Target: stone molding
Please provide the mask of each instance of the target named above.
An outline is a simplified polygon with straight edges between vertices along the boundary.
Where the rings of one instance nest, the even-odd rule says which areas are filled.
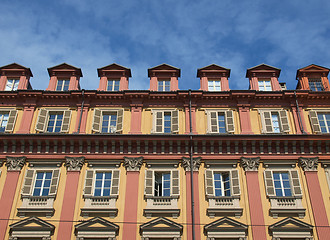
[[[82,156],[80,157],[71,157],[65,156],[66,160],[65,164],[67,169],[67,171],[80,171],[84,163],[85,159],[86,158]]]
[[[6,159],[7,172],[8,171],[21,171],[22,167],[23,167],[26,161],[26,157],[25,156],[19,157],[11,157],[7,156]]]
[[[190,164],[190,158],[184,157],[182,157],[182,165],[186,172],[187,171],[191,171]],[[201,159],[203,158],[199,157],[195,157],[197,158],[193,158],[193,171],[198,171],[201,164]]]
[[[124,157],[124,165],[126,169],[126,171],[140,171],[140,169],[142,165],[143,161],[143,157],[142,156],[140,157],[135,157],[137,158],[131,157]]]
[[[260,162],[260,157],[252,158],[241,157],[241,164],[245,171],[258,171],[258,168],[260,163],[259,160]]]
[[[319,158],[317,157],[313,158],[309,158],[301,157],[299,159],[301,167],[302,167],[304,171],[317,171],[318,161]]]

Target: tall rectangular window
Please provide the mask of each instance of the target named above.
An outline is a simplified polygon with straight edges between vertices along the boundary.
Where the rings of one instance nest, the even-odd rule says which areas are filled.
[[[218,127],[219,133],[224,133],[228,132],[226,130],[226,128],[225,113],[223,112],[218,112]]]
[[[309,78],[308,81],[310,89],[310,90],[315,91],[324,91],[323,85],[321,79],[322,78]]]
[[[52,176],[52,172],[37,172],[35,182],[33,193],[33,196],[48,196],[50,188]]]
[[[230,179],[229,172],[214,172],[213,176],[214,180],[214,192],[215,196],[231,196],[230,187]]]
[[[270,79],[259,79],[258,81],[259,91],[272,91],[271,83]]]
[[[61,132],[63,117],[63,112],[50,112],[49,115],[48,123],[47,128],[47,132]]]
[[[107,91],[119,91],[120,87],[120,80],[108,80],[107,87]]]
[[[9,114],[9,113],[0,112],[0,132],[5,132],[6,127],[8,122]]]
[[[221,81],[219,80],[208,80],[208,90],[211,91],[221,91]]]
[[[19,81],[19,79],[8,79],[5,87],[5,91],[16,91],[18,87]]]
[[[162,79],[158,80],[158,91],[170,91],[170,80],[168,79]]]
[[[281,132],[279,120],[279,116],[277,112],[272,112],[271,115],[272,120],[273,132],[275,133],[279,133]]]
[[[171,194],[171,174],[168,172],[155,172],[155,180],[154,185],[155,183],[154,190],[154,196],[170,196]]]
[[[171,112],[164,112],[164,133],[171,133]]]
[[[330,133],[330,113],[317,113],[317,116],[319,121],[319,125],[322,133]]]
[[[291,186],[290,184],[289,173],[287,172],[273,172],[274,185],[276,196],[282,197],[285,196],[292,196]]]
[[[117,112],[104,112],[102,115],[102,127],[101,132],[104,133],[115,133],[117,130]]]
[[[112,173],[113,172],[96,172],[95,187],[94,192],[94,196],[110,196],[112,174]]]
[[[70,80],[58,80],[57,83],[56,91],[68,91],[69,89]]]

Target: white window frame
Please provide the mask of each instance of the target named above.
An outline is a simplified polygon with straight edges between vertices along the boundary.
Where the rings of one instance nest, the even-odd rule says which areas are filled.
[[[220,91],[222,90],[221,85],[221,80],[219,79],[208,79],[208,91]],[[215,89],[218,87],[219,87],[219,90]]]
[[[58,91],[69,91],[70,83],[70,79],[58,79],[57,81],[55,90]],[[67,84],[67,88],[69,88],[64,90],[64,88]],[[63,84],[60,86],[59,85],[60,82]],[[59,87],[61,88],[59,90],[58,87]]]
[[[224,171],[214,171],[213,174],[213,179],[214,195],[217,197],[223,197],[227,196],[230,197],[232,196],[231,183],[231,176],[230,172]],[[221,195],[217,196],[216,192],[217,190],[218,189],[221,191]],[[217,179],[215,179],[215,174],[219,174],[220,178],[219,180]],[[218,188],[216,186],[216,182],[220,182],[220,188]],[[227,175],[228,175],[228,181],[226,181],[224,180],[224,176]],[[228,182],[229,186],[229,190],[227,187],[226,189],[225,183]],[[230,194],[228,195],[226,195],[226,191],[228,191],[228,189]]]
[[[32,191],[32,196],[36,197],[43,196],[48,197],[51,186],[52,177],[53,173],[53,171],[43,171],[37,170],[35,176],[34,183]],[[44,174],[43,175],[43,177],[41,181],[41,185],[42,186],[38,187],[36,186],[37,180],[38,182],[37,175],[40,173]],[[45,187],[45,181],[47,181],[46,177],[47,173],[51,173],[50,180],[49,178],[50,183],[49,187]],[[35,195],[34,193],[37,187],[38,188],[40,189],[40,191],[39,195]],[[43,191],[47,188],[48,188],[48,194],[46,195],[42,195]]]
[[[94,110],[92,127],[92,131],[96,133],[109,134],[120,133],[123,131],[124,115],[124,109],[103,109],[95,108]],[[113,128],[111,128],[111,126],[112,125],[108,125],[108,130],[112,130],[111,129],[114,131],[106,132],[102,132],[103,118],[104,115],[112,115],[110,114],[115,114],[117,115],[116,120],[116,126]],[[109,121],[109,124],[112,122],[110,121]]]
[[[207,133],[222,134],[234,133],[235,131],[235,113],[233,110],[217,109],[207,109],[206,108],[205,113],[207,117]],[[225,125],[226,132],[224,133],[220,133],[219,128],[218,120],[219,114],[224,115]],[[216,121],[217,129],[215,130],[213,129],[214,125],[213,123],[212,125],[212,115],[213,115],[216,114]]]
[[[260,116],[262,128],[261,127],[261,132],[264,133],[278,134],[289,133],[290,131],[290,121],[289,117],[288,110],[284,109],[258,109],[258,112]],[[278,120],[280,131],[275,133],[274,128],[274,123],[272,117],[273,113],[274,113],[278,116]],[[266,117],[268,120],[270,116],[270,122],[266,121]],[[267,116],[265,115],[269,115],[269,117]]]
[[[179,131],[179,110],[177,109],[170,109],[158,110],[154,109],[152,110],[153,122],[152,133],[158,133],[165,134],[178,133]],[[165,122],[164,118],[165,114],[167,114],[170,113],[171,115],[171,132],[169,133],[165,133]],[[158,124],[157,119],[159,120],[160,116],[161,113],[161,121],[162,121],[161,125]]]
[[[308,78],[309,89],[312,91],[324,91],[324,86],[321,78]],[[316,86],[318,82],[321,88],[321,90],[317,90],[317,87]],[[312,85],[314,86],[311,86]],[[311,88],[312,87],[314,88]]]
[[[5,91],[16,91],[18,88],[19,83],[20,79],[10,78],[11,79],[7,79],[6,85],[5,87]],[[11,83],[8,82],[12,81],[11,82]]]
[[[259,78],[258,81],[258,87],[259,91],[272,91],[272,86],[270,77],[269,79],[267,78]],[[269,87],[270,87],[270,89],[266,89]],[[259,89],[261,88],[264,90]]]
[[[322,130],[319,119],[319,115],[322,114],[330,114],[330,111],[325,109],[309,109],[309,118],[311,126],[313,133],[324,134],[329,134],[330,132],[330,125],[328,125],[326,121],[324,121],[326,128],[327,132],[322,132]]]
[[[14,109],[8,108],[10,109],[0,109],[0,113],[3,114],[8,114],[8,116],[6,126],[3,127],[5,128],[4,131],[1,133],[12,133],[14,130],[17,117],[18,113],[19,112],[15,109]],[[3,117],[0,117],[0,126],[2,125],[3,121]]]
[[[171,91],[171,79],[169,78],[161,78],[157,80],[157,91],[161,91],[163,92],[167,91]],[[166,90],[166,85],[167,87],[166,83],[169,83],[169,88],[170,89]],[[160,84],[158,83],[162,82],[162,87],[160,90]]]
[[[42,133],[68,133],[70,129],[71,117],[71,110],[67,109],[59,109],[49,108],[51,109],[45,108],[40,108],[39,111],[37,121],[35,128],[36,131]],[[48,132],[47,130],[49,122],[50,115],[51,115],[55,113],[60,113],[62,112],[63,114],[63,118],[60,132]]]
[[[120,79],[108,79],[107,82],[107,91],[119,91],[120,89]],[[118,90],[115,90],[115,87],[118,86]]]

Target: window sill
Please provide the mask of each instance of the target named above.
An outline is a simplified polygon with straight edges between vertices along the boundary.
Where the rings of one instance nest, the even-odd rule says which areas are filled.
[[[16,209],[18,210],[18,216],[20,217],[24,217],[28,214],[36,215],[43,215],[47,217],[51,217],[54,213],[54,211],[55,211],[53,207],[54,201],[54,197],[52,196],[22,196],[22,200],[23,202],[20,208]]]
[[[282,215],[298,215],[299,218],[304,218],[306,209],[304,207],[303,209],[301,198],[293,197],[269,197],[271,206],[270,210],[270,214],[273,218],[277,218]]]
[[[112,218],[116,217],[118,213],[118,209],[116,208],[116,204],[117,196],[101,197],[96,197],[92,196],[94,197],[85,197],[85,204],[83,208],[81,210],[81,215],[86,218],[94,214],[100,214],[107,215],[111,218]]]
[[[210,218],[214,218],[215,216],[228,215],[232,215],[236,217],[236,218],[240,218],[241,217],[243,212],[243,208],[240,208],[239,203],[240,198],[238,196],[236,197],[210,197],[208,198],[209,206],[207,209],[207,214]]]
[[[174,197],[168,196],[170,197],[150,197],[146,198],[147,202],[147,206],[144,210],[144,215],[148,218],[150,218],[154,216],[170,216],[174,218],[178,217],[180,213],[180,209],[178,207],[178,197]]]

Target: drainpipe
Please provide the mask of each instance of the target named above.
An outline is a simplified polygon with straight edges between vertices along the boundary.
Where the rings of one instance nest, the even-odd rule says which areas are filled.
[[[191,89],[189,89],[189,116],[190,134],[190,169],[191,193],[191,206],[192,224],[192,240],[195,240],[195,222],[194,197],[194,190],[193,171],[193,144],[192,129],[191,104]]]
[[[298,120],[300,129],[302,133],[302,134],[306,134],[306,132],[304,130],[302,123],[301,115],[300,113],[299,106],[296,94],[296,91],[294,91],[296,106],[297,111],[298,115]]]
[[[82,90],[82,97],[81,110],[79,122],[77,132],[79,135],[80,131],[82,118],[84,105],[84,94],[85,90],[83,88]]]

